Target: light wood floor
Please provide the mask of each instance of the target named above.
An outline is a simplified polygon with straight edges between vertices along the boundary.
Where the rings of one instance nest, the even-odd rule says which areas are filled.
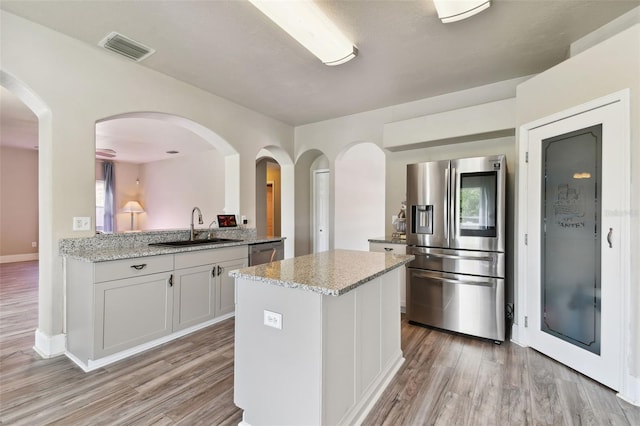
[[[233,318],[132,358],[86,374],[65,357],[46,360],[39,358],[32,349],[37,318],[37,261],[0,265],[0,425],[35,425],[48,424],[71,425],[235,425],[241,421],[241,412],[233,403]],[[640,409],[617,398],[614,392],[533,351],[508,343],[499,346],[489,342],[414,326],[402,321],[402,345],[406,362],[365,421],[366,425],[417,425],[428,424],[451,425],[640,425]]]

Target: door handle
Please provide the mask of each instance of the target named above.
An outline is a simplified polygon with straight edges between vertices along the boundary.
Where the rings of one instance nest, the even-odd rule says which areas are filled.
[[[215,278],[216,274],[216,267],[214,266],[211,271],[211,276]]]
[[[415,272],[414,274],[416,277],[436,280],[452,284],[470,285],[486,287],[494,287],[495,285],[494,283],[485,281],[480,281],[460,280],[447,278],[425,274]]]
[[[137,265],[131,265],[131,268],[133,268],[137,270],[141,270],[145,268],[146,266],[146,264],[139,264]]]
[[[174,286],[173,285],[173,274],[171,274],[168,282],[170,287]]]
[[[609,228],[609,231],[607,235],[607,241],[610,249],[611,247],[612,249],[612,236],[613,228]]]
[[[218,265],[217,268],[217,275],[221,275],[224,270],[224,268],[222,268],[222,267]]]
[[[389,247],[384,247],[384,250],[387,252],[393,251],[393,248]]]
[[[440,254],[430,253],[426,253],[425,256],[430,257],[443,258],[447,259],[462,260],[488,261],[494,262],[494,258],[489,256],[468,256],[454,255]]]

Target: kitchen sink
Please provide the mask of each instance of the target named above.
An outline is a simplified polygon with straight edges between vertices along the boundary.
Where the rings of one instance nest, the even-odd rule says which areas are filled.
[[[201,245],[214,244],[219,244],[233,242],[239,242],[243,241],[238,239],[216,238],[211,238],[207,239],[185,240],[152,243],[148,244],[151,246],[177,247],[184,247]]]

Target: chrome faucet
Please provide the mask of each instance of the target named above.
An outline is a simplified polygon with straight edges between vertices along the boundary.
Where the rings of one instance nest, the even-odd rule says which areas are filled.
[[[191,214],[190,235],[190,241],[194,241],[195,237],[194,222],[194,214],[197,209],[198,213],[198,222],[199,224],[203,224],[202,214],[199,208],[198,207],[194,207]]]
[[[212,226],[217,223],[215,219],[209,224],[208,230],[208,234],[207,235],[208,239],[211,239],[212,237]]]

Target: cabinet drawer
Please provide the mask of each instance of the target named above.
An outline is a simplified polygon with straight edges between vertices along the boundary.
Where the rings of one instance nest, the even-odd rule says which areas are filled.
[[[94,278],[95,282],[101,282],[147,275],[157,273],[169,271],[173,270],[173,266],[174,262],[173,255],[163,255],[159,256],[153,256],[95,263],[94,270]]]
[[[406,244],[379,243],[375,243],[371,242],[369,244],[369,248],[371,252],[390,252],[396,254],[406,254]]]
[[[180,269],[222,262],[230,260],[241,259],[246,259],[248,255],[247,245],[241,245],[232,247],[193,251],[175,254],[175,269]]]

